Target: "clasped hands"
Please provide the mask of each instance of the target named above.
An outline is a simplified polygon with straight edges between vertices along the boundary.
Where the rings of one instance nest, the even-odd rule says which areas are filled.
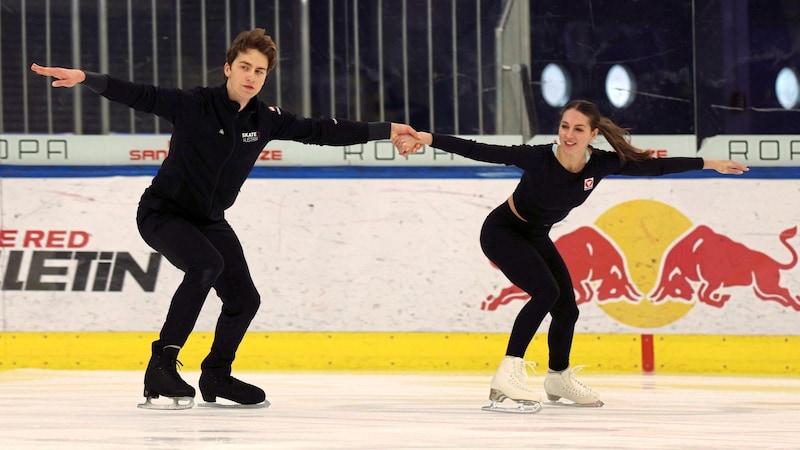
[[[394,123],[393,125],[391,136],[392,143],[397,149],[401,156],[408,156],[408,155],[416,152],[426,144],[425,137],[430,136],[428,133],[418,133],[410,127],[400,129],[399,126],[396,130]]]
[[[392,141],[398,152],[402,156],[407,156],[410,154],[415,153],[424,146],[423,142],[421,140],[413,138],[411,135],[399,135],[392,140]]]

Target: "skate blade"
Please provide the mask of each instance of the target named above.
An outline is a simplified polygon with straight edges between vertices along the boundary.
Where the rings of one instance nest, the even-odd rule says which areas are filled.
[[[264,402],[256,404],[249,404],[227,403],[211,402],[199,403],[198,407],[210,408],[231,409],[258,409],[270,407],[271,403],[266,400]]]
[[[571,402],[553,401],[546,402],[545,404],[551,406],[575,407],[582,408],[594,408],[601,407],[605,404],[600,400],[595,401],[597,402],[583,404]]]
[[[194,405],[194,401],[192,397],[174,397],[168,398],[173,402],[168,404],[153,403],[151,397],[147,397],[145,402],[137,405],[137,408],[155,410],[184,410],[192,408]]]
[[[492,401],[490,405],[481,408],[483,411],[498,412],[520,414],[534,414],[539,413],[542,409],[541,403],[532,401],[517,401],[517,408],[505,407],[498,407],[496,401]]]

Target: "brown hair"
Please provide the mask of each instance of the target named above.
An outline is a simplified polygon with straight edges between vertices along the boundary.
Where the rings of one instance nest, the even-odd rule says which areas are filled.
[[[562,116],[567,111],[573,109],[585,115],[589,118],[590,126],[593,129],[598,129],[612,147],[618,154],[620,159],[624,162],[631,161],[642,161],[652,159],[652,155],[648,152],[637,148],[630,144],[630,134],[629,129],[620,127],[610,119],[600,114],[599,109],[594,103],[584,100],[573,100],[565,105],[561,112]]]
[[[226,63],[231,66],[238,55],[251,49],[255,49],[266,56],[268,60],[267,75],[277,65],[277,47],[272,38],[260,27],[255,29],[241,32],[232,42],[226,53]]]

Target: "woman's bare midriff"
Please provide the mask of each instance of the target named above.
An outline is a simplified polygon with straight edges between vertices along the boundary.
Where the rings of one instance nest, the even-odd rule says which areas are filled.
[[[527,220],[523,218],[517,210],[514,203],[513,196],[513,195],[509,197],[507,201],[509,205],[512,212],[513,212],[515,216],[524,222],[527,222]]]

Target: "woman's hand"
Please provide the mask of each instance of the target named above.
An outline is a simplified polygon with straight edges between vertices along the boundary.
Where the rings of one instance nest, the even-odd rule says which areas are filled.
[[[712,160],[704,159],[704,169],[713,169],[722,174],[731,174],[740,175],[750,169],[747,166],[739,162],[731,160]]]

